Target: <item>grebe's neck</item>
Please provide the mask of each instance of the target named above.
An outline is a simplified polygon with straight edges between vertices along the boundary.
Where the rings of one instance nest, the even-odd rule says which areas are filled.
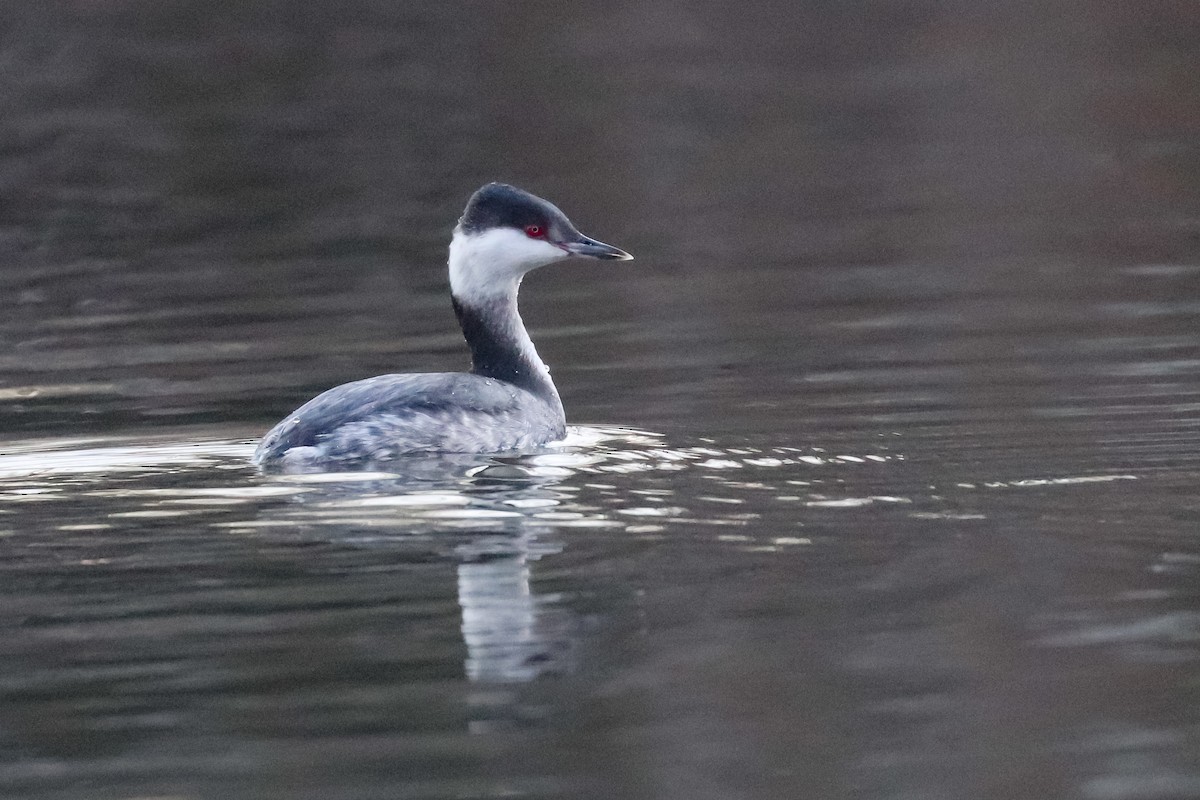
[[[477,233],[466,233],[460,228],[455,231],[449,250],[449,274],[453,305],[472,355],[472,373],[516,385],[546,399],[561,410],[561,404],[547,368],[538,355],[518,312],[517,295],[524,273],[565,256],[563,251],[543,241],[532,240],[519,231],[501,228]]]
[[[526,330],[517,308],[517,293],[515,285],[512,291],[482,299],[476,298],[464,299],[452,294],[453,305],[472,357],[471,373],[512,384],[550,401],[554,405],[561,407],[557,391],[551,379],[548,368],[540,358]]]

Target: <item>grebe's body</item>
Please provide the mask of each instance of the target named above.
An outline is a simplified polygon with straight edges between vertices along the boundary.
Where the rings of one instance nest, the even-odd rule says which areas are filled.
[[[329,389],[287,416],[263,438],[253,457],[262,466],[318,466],[349,461],[381,461],[416,452],[483,453],[530,449],[565,436],[565,416],[558,393],[518,314],[517,296],[522,277],[531,270],[566,258],[631,259],[626,252],[583,236],[555,206],[522,190],[502,184],[488,184],[473,195],[454,233],[450,248],[449,266],[452,302],[473,358],[470,373],[399,374],[379,376]]]

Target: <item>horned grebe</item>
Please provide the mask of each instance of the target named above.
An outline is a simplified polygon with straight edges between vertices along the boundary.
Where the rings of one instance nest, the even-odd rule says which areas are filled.
[[[518,314],[517,297],[522,277],[531,270],[569,257],[630,260],[628,252],[583,236],[555,205],[513,186],[491,182],[471,197],[449,245],[449,273],[452,303],[473,358],[470,373],[388,374],[342,385],[320,394],[278,423],[260,442],[252,460],[262,466],[316,466],[351,461],[380,461],[415,452],[484,453],[529,449],[564,437],[565,417],[559,395]]]

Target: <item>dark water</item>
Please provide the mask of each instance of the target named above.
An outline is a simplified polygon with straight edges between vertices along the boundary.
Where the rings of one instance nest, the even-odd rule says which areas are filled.
[[[1194,3],[269,2],[141,3],[3,3],[0,48],[0,796],[7,798],[806,798],[1167,800],[1200,796],[1200,13]],[[254,437],[315,391],[373,373],[461,368],[466,358],[446,298],[443,248],[469,191],[499,177],[555,199],[585,231],[637,254],[631,265],[549,269],[528,280],[522,308],[577,428],[565,446],[523,458],[411,460],[384,474],[262,477],[246,464]]]

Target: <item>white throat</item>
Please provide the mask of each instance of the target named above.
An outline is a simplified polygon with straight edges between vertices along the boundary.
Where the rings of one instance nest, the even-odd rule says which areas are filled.
[[[477,233],[466,233],[456,227],[449,249],[449,274],[452,293],[461,301],[471,305],[481,305],[501,299],[514,298],[525,273],[567,257],[566,252],[544,240],[532,239],[520,231],[509,228],[495,228]]]

